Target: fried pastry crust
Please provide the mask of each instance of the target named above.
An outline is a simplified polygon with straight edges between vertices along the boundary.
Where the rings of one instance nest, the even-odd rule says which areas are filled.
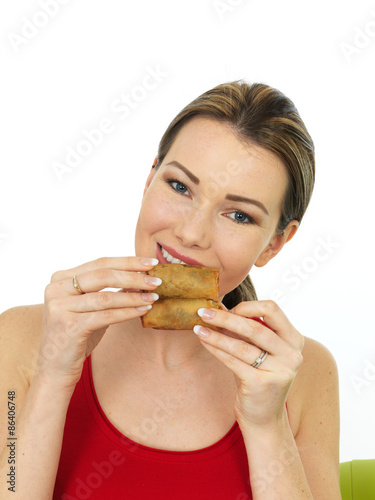
[[[204,298],[214,300],[218,300],[219,286],[218,288],[219,278],[219,269],[205,267],[192,265],[174,264],[158,264],[146,274],[158,277],[162,280],[162,284],[155,290],[161,298],[170,297],[193,298]]]
[[[192,265],[176,264],[159,264],[147,272],[148,275],[161,278],[163,283],[154,290],[161,297],[154,302],[152,307],[146,314],[141,317],[142,324],[144,328],[180,330],[192,329],[196,325],[208,326],[197,314],[198,308],[221,308],[221,303],[217,302],[219,294],[219,269]]]
[[[185,330],[192,329],[196,325],[208,326],[197,313],[199,308],[220,308],[220,303],[212,300],[195,298],[164,298],[156,301],[151,309],[146,314],[141,317],[142,324],[144,328],[179,330]],[[211,325],[209,327],[215,330],[215,326]]]

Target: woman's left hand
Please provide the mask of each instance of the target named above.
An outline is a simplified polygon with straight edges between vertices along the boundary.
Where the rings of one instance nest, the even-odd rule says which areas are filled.
[[[295,329],[286,316],[276,303],[267,300],[242,302],[229,311],[214,309],[199,310],[199,314],[206,323],[208,327],[193,328],[196,333],[200,330],[203,334],[205,329],[209,336],[198,335],[204,347],[233,372],[235,376],[238,388],[236,398],[234,412],[239,425],[246,427],[261,427],[274,424],[283,417],[285,410],[285,404],[288,392],[303,360],[301,353],[304,345],[304,337]],[[267,351],[268,355],[258,368],[251,366],[263,352]],[[215,314],[210,319],[204,315],[205,310]],[[251,318],[259,318],[262,317],[266,326]],[[209,324],[219,328],[220,332],[209,329]]]

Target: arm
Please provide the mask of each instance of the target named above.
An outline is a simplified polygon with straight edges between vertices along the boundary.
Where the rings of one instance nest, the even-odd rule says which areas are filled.
[[[9,486],[5,479],[9,471],[8,457],[9,453],[6,445],[0,457],[0,470],[1,478],[0,497],[6,499],[51,500],[54,488],[61,450],[63,434],[67,410],[71,396],[64,389],[45,381],[42,375],[37,375],[31,384],[21,409],[16,397],[16,411],[18,415],[15,433],[16,438],[15,445],[15,457],[16,461],[15,480],[15,493],[8,490]]]
[[[10,499],[50,500],[52,497],[60,454],[64,427],[67,410],[72,393],[44,378],[42,373],[36,373],[30,385],[20,368],[28,364],[22,362],[26,359],[27,350],[33,348],[34,340],[30,335],[30,325],[33,321],[33,314],[24,313],[31,308],[14,308],[3,313],[0,318],[1,369],[0,386],[0,479],[0,497],[5,500]],[[10,390],[15,392],[15,432],[12,440],[8,440],[8,394]],[[10,468],[13,463],[10,459],[10,448],[6,445],[15,442],[14,456],[15,492],[9,490],[11,484],[7,482],[9,478]]]
[[[323,500],[327,498],[341,500],[339,481],[339,446],[340,420],[338,371],[336,363],[330,352],[321,344],[311,339],[306,339],[304,351],[304,362],[296,379],[296,390],[303,392],[303,404],[301,410],[300,426],[295,439],[313,495],[315,500]]]
[[[305,498],[317,500],[340,500],[339,475],[339,410],[337,366],[332,356],[326,348],[317,342],[306,338],[303,353],[304,360],[289,392],[288,403],[290,407],[300,398],[301,411],[299,427],[295,438],[289,426],[286,411],[279,426],[269,427],[262,432],[250,430],[244,432],[244,439],[250,465],[250,476],[255,500],[258,489],[260,498]]]
[[[203,320],[220,328],[220,333],[207,328],[208,337],[201,336],[202,344],[234,373],[238,387],[234,411],[244,438],[248,458],[250,479],[254,500],[271,500],[285,498],[296,500],[340,500],[338,473],[339,462],[338,457],[338,395],[337,372],[333,359],[325,348],[319,344],[304,338],[293,326],[277,305],[271,301],[242,302],[230,311],[213,311],[214,317]],[[291,430],[285,404],[287,397],[290,412],[298,406],[300,412],[298,430],[295,439]],[[269,354],[264,362],[255,369],[252,365],[264,349]],[[249,318],[263,318],[267,327]]]
[[[51,500],[58,466],[67,411],[72,394],[81,376],[84,362],[99,343],[109,326],[142,316],[146,312],[145,305],[155,301],[155,296],[140,291],[154,290],[157,284],[148,282],[151,278],[144,273],[155,265],[155,261],[138,257],[102,258],[71,269],[54,273],[45,291],[45,301],[35,320],[34,306],[17,308],[5,312],[0,319],[0,413],[0,497],[6,499]],[[15,492],[8,490],[7,475],[10,471],[8,440],[8,391],[16,391],[16,424],[14,446],[16,455]],[[36,352],[35,367],[30,370],[29,365],[30,352]],[[77,275],[84,292],[73,287],[73,278]],[[125,293],[101,292],[104,288],[121,288]]]

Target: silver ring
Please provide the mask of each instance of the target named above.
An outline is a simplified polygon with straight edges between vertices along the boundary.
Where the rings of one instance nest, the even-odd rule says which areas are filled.
[[[266,358],[268,354],[268,352],[264,350],[263,350],[261,354],[260,355],[251,366],[255,368],[257,368],[263,363]]]
[[[73,276],[73,285],[76,290],[81,294],[83,294],[86,292],[83,292],[78,283],[77,278],[76,276]]]

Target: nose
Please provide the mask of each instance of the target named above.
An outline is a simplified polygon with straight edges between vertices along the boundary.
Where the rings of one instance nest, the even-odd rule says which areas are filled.
[[[212,232],[212,215],[208,207],[204,208],[201,206],[196,206],[179,213],[178,219],[175,225],[174,231],[176,238],[182,243],[180,244],[186,248],[196,246],[203,249],[209,248]]]

